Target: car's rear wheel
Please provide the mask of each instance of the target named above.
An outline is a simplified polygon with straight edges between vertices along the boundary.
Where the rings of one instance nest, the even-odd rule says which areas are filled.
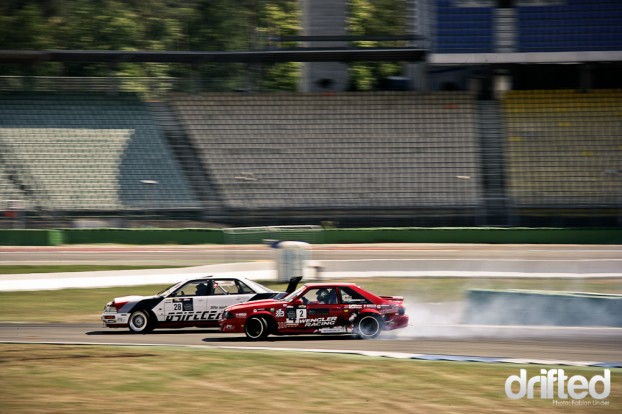
[[[247,337],[252,340],[258,340],[265,339],[269,334],[268,324],[265,318],[256,316],[253,316],[246,321],[245,328],[245,333]]]
[[[355,332],[358,337],[362,339],[371,339],[375,338],[382,332],[383,328],[383,321],[378,315],[374,315],[368,314],[369,315],[364,315],[358,318],[355,323]]]
[[[129,319],[128,324],[130,330],[135,333],[143,333],[150,332],[153,328],[153,324],[150,317],[149,313],[145,311],[136,311],[131,314]]]

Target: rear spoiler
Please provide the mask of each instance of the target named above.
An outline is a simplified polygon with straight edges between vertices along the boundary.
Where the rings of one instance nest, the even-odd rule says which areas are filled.
[[[300,281],[302,280],[303,276],[298,276],[290,278],[288,286],[286,290],[286,293],[291,293],[295,291]]]
[[[392,301],[397,302],[403,302],[404,298],[400,296],[379,296],[383,299]]]
[[[254,301],[268,299],[278,299],[282,298],[295,291],[299,283],[303,277],[301,276],[298,276],[290,278],[287,288],[285,292],[279,292],[259,293],[248,300],[250,301]]]

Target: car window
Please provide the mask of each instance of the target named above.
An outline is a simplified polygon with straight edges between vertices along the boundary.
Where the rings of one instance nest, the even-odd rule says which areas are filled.
[[[243,282],[238,280],[239,281],[236,281],[238,285],[239,291],[238,293],[245,294],[251,294],[256,292]]]
[[[316,304],[338,304],[337,296],[335,288],[331,287],[323,287],[321,288],[317,288],[309,289],[301,298],[303,303]]]
[[[282,298],[283,301],[287,301],[288,302],[293,300],[293,299],[298,297],[305,288],[304,286],[299,288],[293,292]]]
[[[171,296],[203,296],[208,294],[208,286],[206,282],[198,280],[199,281],[191,281],[183,285],[177,289],[175,291]]]
[[[235,280],[213,280],[213,295],[222,295],[237,294],[241,293],[239,288]]]
[[[372,303],[372,302],[359,293],[350,288],[346,287],[341,287],[340,289],[341,299],[342,303],[347,304],[368,304]]]

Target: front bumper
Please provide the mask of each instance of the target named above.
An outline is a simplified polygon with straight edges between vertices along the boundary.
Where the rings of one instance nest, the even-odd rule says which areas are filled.
[[[104,326],[113,328],[114,327],[128,327],[129,314],[127,313],[105,312],[101,315],[101,319],[104,325]]]
[[[219,321],[219,327],[221,332],[226,333],[244,333],[244,320],[234,319],[227,319]]]

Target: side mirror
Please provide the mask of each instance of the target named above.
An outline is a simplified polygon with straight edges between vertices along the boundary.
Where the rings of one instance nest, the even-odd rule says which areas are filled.
[[[303,303],[301,299],[297,298],[298,299],[295,299],[291,302],[290,303],[291,305],[296,306],[302,305]]]

